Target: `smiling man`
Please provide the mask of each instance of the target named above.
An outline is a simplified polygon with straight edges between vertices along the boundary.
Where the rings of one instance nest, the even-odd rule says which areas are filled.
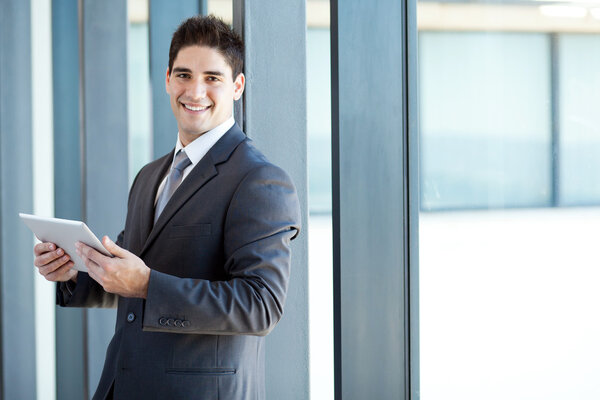
[[[250,142],[233,119],[233,103],[243,95],[245,80],[243,73],[243,44],[238,35],[219,19],[210,16],[191,18],[182,23],[172,37],[165,87],[178,125],[178,133],[174,151],[140,169],[130,191],[125,228],[115,243],[105,236],[102,243],[114,257],[107,257],[82,244],[78,244],[78,253],[86,262],[89,273],[75,271],[69,255],[52,243],[41,243],[35,246],[35,265],[48,280],[58,282],[57,301],[63,307],[118,307],[115,333],[107,351],[103,374],[93,399],[261,399],[265,398],[264,377],[264,338],[282,317],[290,272],[290,242],[299,232],[300,213],[296,190],[288,175],[268,161]]]

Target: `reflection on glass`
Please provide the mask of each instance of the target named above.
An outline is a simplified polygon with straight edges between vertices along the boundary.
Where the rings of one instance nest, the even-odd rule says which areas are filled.
[[[550,183],[551,141],[549,92],[549,39],[541,34],[490,33],[478,32],[424,32],[419,36],[421,75],[420,89],[421,99],[421,116],[422,206],[426,209],[452,209],[549,205],[551,198],[551,187]]]
[[[129,149],[129,181],[133,182],[134,177],[142,166],[151,161],[152,143],[151,130],[150,103],[149,50],[148,35],[148,20],[130,23],[128,35],[128,93]]]
[[[600,399],[598,372],[600,320],[593,318],[600,300],[600,259],[595,233],[600,227],[600,76],[600,4],[592,1],[419,1],[419,49],[421,210],[420,219],[420,384],[422,399]]]
[[[334,399],[333,377],[333,281],[332,270],[333,256],[332,249],[331,184],[331,164],[330,49],[330,31],[328,26],[314,26],[314,4],[307,6],[307,18],[310,25],[307,31],[307,123],[308,149],[309,211],[309,305],[310,365],[311,399]]]
[[[561,34],[558,39],[559,71],[558,81],[560,97],[559,117],[560,123],[560,172],[561,204],[574,205],[600,204],[600,72],[600,34]]]

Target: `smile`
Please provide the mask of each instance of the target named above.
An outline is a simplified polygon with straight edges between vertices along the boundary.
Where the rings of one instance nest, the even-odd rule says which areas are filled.
[[[188,105],[183,103],[181,103],[187,110],[199,112],[197,111],[203,111],[209,108],[211,106],[196,106],[198,107]]]

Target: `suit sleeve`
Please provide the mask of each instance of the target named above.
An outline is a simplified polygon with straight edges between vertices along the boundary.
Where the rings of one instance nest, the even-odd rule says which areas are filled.
[[[240,183],[229,206],[224,227],[224,238],[225,264],[215,268],[224,268],[230,279],[226,281],[212,281],[177,277],[152,270],[150,278],[143,320],[143,330],[152,331],[225,335],[234,334],[267,335],[282,317],[289,280],[291,259],[290,241],[297,236],[300,228],[300,208],[295,188],[288,175],[281,169],[272,165],[264,165],[251,171]]]
[[[56,303],[61,306],[66,307],[79,307],[102,308],[116,308],[118,301],[118,295],[104,291],[101,285],[91,278],[87,273],[79,271],[77,275],[77,283],[70,281],[57,283],[56,298]],[[121,247],[124,233],[123,230],[118,236],[116,244]]]

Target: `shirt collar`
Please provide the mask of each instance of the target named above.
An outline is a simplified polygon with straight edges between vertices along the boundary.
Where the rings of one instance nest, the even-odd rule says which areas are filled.
[[[235,123],[234,117],[233,116],[211,130],[204,133],[190,143],[185,147],[185,151],[193,166],[195,166],[206,154],[212,147]],[[178,151],[184,147],[180,140],[178,135],[173,158],[178,152]]]

